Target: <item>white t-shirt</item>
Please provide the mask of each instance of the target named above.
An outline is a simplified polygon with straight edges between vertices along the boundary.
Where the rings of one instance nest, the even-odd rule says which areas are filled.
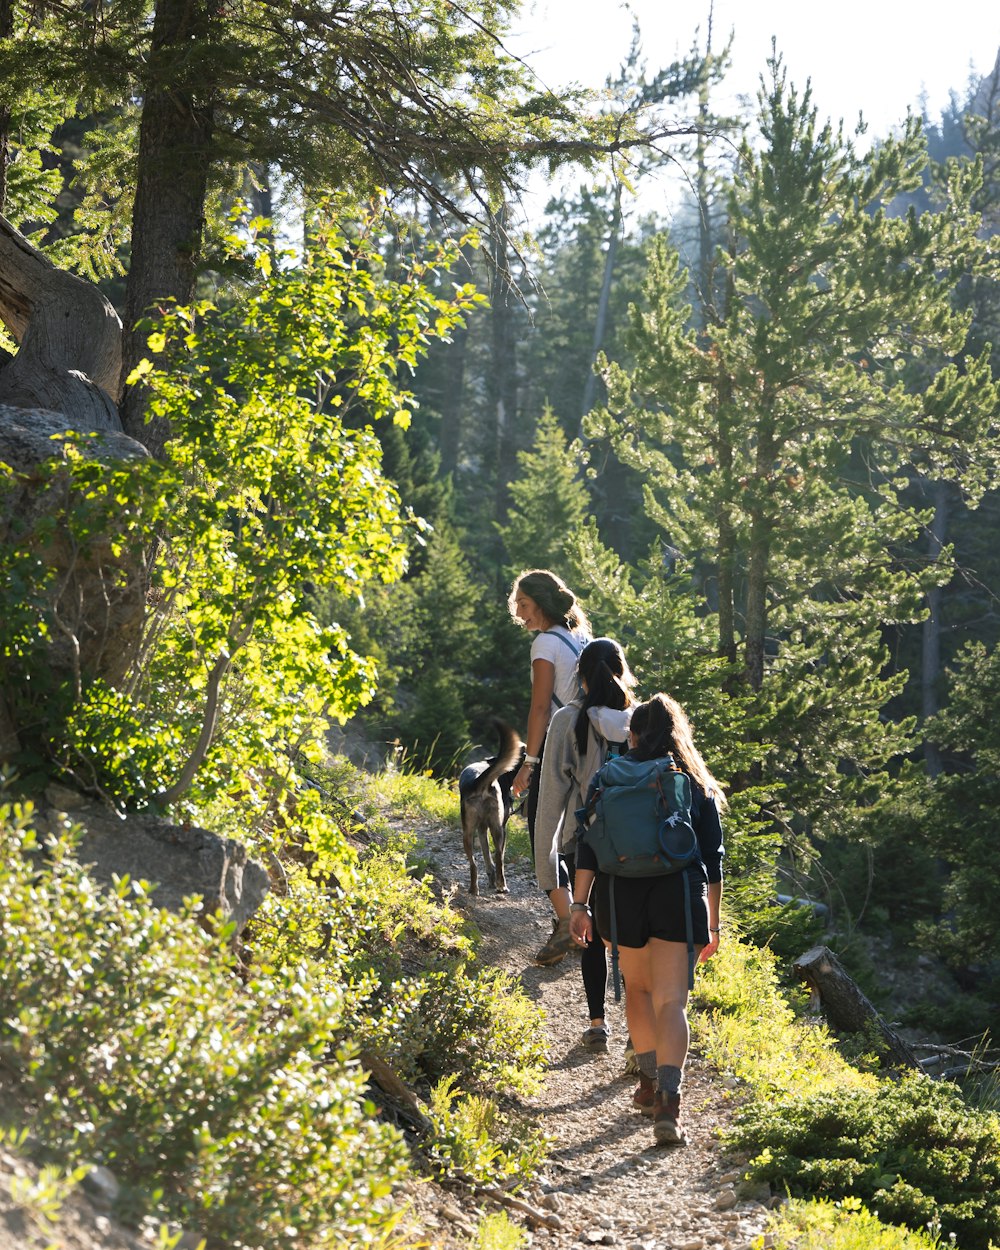
[[[540,659],[550,661],[555,668],[552,707],[553,711],[569,703],[577,696],[579,689],[576,667],[579,654],[591,638],[585,631],[578,629],[570,630],[560,624],[546,631],[539,632],[532,642],[530,656],[531,662]]]

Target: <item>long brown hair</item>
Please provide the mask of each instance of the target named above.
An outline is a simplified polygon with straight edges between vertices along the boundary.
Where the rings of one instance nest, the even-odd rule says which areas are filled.
[[[636,707],[631,717],[631,732],[636,736],[636,744],[630,752],[635,758],[649,760],[671,754],[677,763],[701,788],[708,795],[713,796],[720,808],[726,807],[726,799],[721,787],[712,775],[694,743],[692,726],[682,707],[670,696],[661,692]]]
[[[533,600],[548,619],[569,629],[580,628],[589,633],[590,627],[588,619],[573,593],[557,575],[547,570],[535,570],[523,571],[515,580],[508,597],[508,608],[512,617],[516,620],[516,596],[519,591]]]

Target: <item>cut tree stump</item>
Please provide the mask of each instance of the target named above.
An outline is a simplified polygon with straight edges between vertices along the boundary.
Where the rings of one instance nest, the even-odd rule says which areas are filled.
[[[840,963],[835,954],[826,946],[816,946],[798,958],[793,966],[796,973],[819,998],[827,1021],[835,1030],[851,1033],[875,1032],[881,1037],[888,1052],[898,1066],[920,1069],[921,1065],[912,1049],[885,1021]]]

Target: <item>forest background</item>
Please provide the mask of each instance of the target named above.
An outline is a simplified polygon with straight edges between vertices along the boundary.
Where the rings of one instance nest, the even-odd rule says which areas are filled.
[[[104,637],[92,665],[25,681],[54,635],[78,638],[74,620],[47,620],[45,590],[58,576],[28,545],[8,558],[5,691],[10,763],[28,789],[55,775],[127,807],[210,806],[230,784],[258,794],[264,812],[281,800],[247,776],[249,757],[266,773],[322,741],[322,721],[364,710],[353,729],[439,777],[451,777],[496,714],[523,725],[528,692],[525,640],[504,607],[512,577],[524,567],[552,567],[578,592],[597,630],[622,640],[644,690],[669,689],[690,707],[705,749],[734,794],[734,870],[758,904],[776,892],[821,901],[838,926],[887,925],[948,959],[968,985],[990,975],[997,923],[984,882],[1000,874],[992,840],[996,618],[996,260],[998,72],[973,81],[939,118],[913,117],[885,137],[822,122],[775,52],[754,110],[717,116],[729,55],[709,26],[677,62],[650,69],[639,38],[602,93],[551,94],[480,25],[437,14],[414,46],[408,15],[372,5],[347,33],[339,17],[246,12],[128,11],[70,20],[9,5],[3,10],[5,213],[64,272],[77,272],[124,315],[122,371],[104,386],[121,404],[121,427],[154,455],[109,492],[129,518],[118,547],[161,553],[149,577],[158,604],[122,649]],[[578,192],[552,201],[530,236],[517,221],[517,185],[539,167],[581,170]],[[684,174],[671,222],[632,210],[644,179],[667,162]],[[41,358],[26,339],[6,377],[21,376]],[[73,521],[86,541],[108,524],[97,514]]]
[[[998,659],[997,646],[997,233],[1000,64],[938,118],[914,116],[889,136],[824,123],[775,53],[751,114],[720,117],[713,104],[728,67],[725,49],[700,42],[673,64],[649,69],[638,41],[604,93],[548,92],[498,42],[508,14],[501,8],[185,4],[42,8],[0,4],[1,306],[10,337],[0,387],[4,408],[87,416],[57,433],[58,456],[30,473],[5,465],[5,498],[46,497],[49,510],[9,508],[2,552],[0,744],[12,797],[39,797],[54,780],[127,813],[148,810],[238,835],[315,908],[312,873],[341,885],[358,866],[343,829],[320,801],[329,724],[347,721],[384,757],[450,779],[496,714],[523,725],[529,688],[526,640],[505,609],[511,578],[524,567],[554,568],[578,593],[596,629],[622,641],[643,691],[670,690],[690,709],[703,750],[730,793],[728,893],[748,940],[796,954],[815,931],[814,901],[860,976],[871,936],[946,961],[959,993],[907,1008],[951,1037],[986,1032],[996,1020]],[[579,192],[554,201],[530,238],[516,222],[517,186],[532,168],[581,168]],[[629,213],[630,196],[659,161],[682,164],[688,197],[669,222]],[[44,320],[54,291],[90,299],[68,338]],[[390,1043],[398,1002],[388,995],[377,1025],[348,1021]],[[115,610],[94,627],[80,571]],[[126,456],[91,455],[107,432],[129,441]]]

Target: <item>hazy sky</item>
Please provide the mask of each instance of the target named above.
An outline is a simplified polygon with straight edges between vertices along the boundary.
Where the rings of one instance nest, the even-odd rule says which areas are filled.
[[[799,87],[812,78],[814,100],[822,113],[853,123],[860,108],[870,124],[870,133],[883,133],[905,115],[907,104],[919,109],[921,92],[926,91],[932,117],[947,104],[949,89],[963,94],[971,65],[982,75],[992,68],[1000,45],[1000,4],[995,0],[841,0],[822,4],[801,0],[714,0],[714,47],[734,31],[732,89],[753,96],[774,36],[793,82]],[[625,6],[614,0],[527,0],[512,49],[527,58],[550,87],[572,79],[597,87],[621,64],[629,45],[632,23]],[[709,1],[679,4],[670,0],[632,0],[628,8],[639,20],[648,67],[652,72],[691,49],[696,27],[706,30]]]
[[[963,98],[971,70],[981,75],[992,69],[1000,46],[1000,0],[836,0],[823,4],[802,0],[714,0],[713,47],[718,49],[733,32],[732,67],[725,82],[730,93],[755,99],[760,74],[765,70],[773,35],[791,81],[801,90],[811,78],[814,102],[822,118],[843,119],[852,130],[861,109],[873,138],[889,131],[905,117],[908,106],[918,112],[925,94],[928,113],[934,119],[946,105],[953,89]],[[691,50],[699,26],[703,47],[710,0],[681,4],[673,0],[631,0],[627,8],[617,0],[527,0],[507,47],[530,63],[546,86],[554,88],[573,82],[598,88],[620,68],[630,45],[633,13],[639,21],[647,70],[651,73]],[[542,205],[531,194],[526,205],[530,214]],[[720,111],[730,102],[722,93],[714,100]]]

